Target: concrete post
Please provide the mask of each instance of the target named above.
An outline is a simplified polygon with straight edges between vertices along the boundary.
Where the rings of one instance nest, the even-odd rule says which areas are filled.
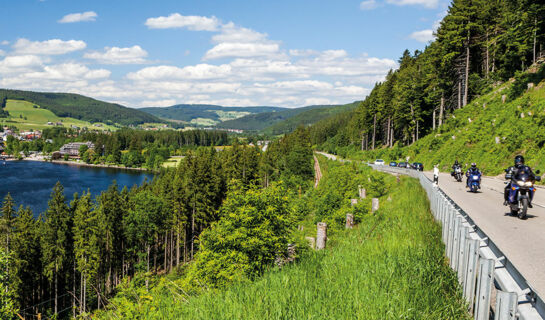
[[[352,229],[354,224],[354,218],[352,214],[347,214],[346,217],[346,223],[345,228],[348,229]]]
[[[517,293],[513,292],[509,292],[497,291],[496,302],[495,315],[494,320],[516,320],[517,307],[518,299]]]
[[[373,213],[377,211],[379,208],[379,199],[377,198],[372,198],[372,211]]]
[[[477,283],[477,289],[475,301],[475,308],[474,310],[475,320],[488,320],[489,316],[491,296],[491,292],[494,279],[494,267],[495,261],[492,259],[484,259],[480,258],[479,261],[479,273]]]
[[[317,226],[316,249],[318,250],[325,249],[326,245],[327,237],[327,224],[323,222],[318,222]]]
[[[359,197],[362,199],[366,198],[366,189],[364,188],[360,185],[358,187],[359,193]]]

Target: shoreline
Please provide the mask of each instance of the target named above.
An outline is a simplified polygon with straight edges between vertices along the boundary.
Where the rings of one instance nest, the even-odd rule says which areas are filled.
[[[4,159],[8,162],[15,161],[27,161],[44,162],[48,162],[58,164],[70,165],[79,166],[89,167],[102,168],[110,168],[124,170],[128,170],[148,172],[152,173],[155,171],[144,168],[139,168],[120,166],[116,165],[100,164],[88,164],[84,162],[79,162],[59,160],[55,160],[47,161],[42,158],[33,158],[27,157],[29,158],[24,158],[20,160],[14,158]]]

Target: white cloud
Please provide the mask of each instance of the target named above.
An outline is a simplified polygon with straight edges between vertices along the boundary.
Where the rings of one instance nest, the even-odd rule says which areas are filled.
[[[96,20],[97,14],[93,11],[86,11],[88,12],[78,13],[74,13],[65,15],[64,17],[57,21],[60,23],[68,23],[83,22],[94,21]]]
[[[423,43],[426,43],[433,40],[434,39],[433,30],[429,29],[425,29],[427,30],[416,31],[410,34],[409,37],[410,38]]]
[[[360,9],[363,10],[371,10],[376,8],[377,7],[377,3],[376,0],[365,0],[360,3]]]
[[[305,49],[302,50],[298,49],[291,49],[290,48],[289,53],[291,56],[300,57],[305,57],[317,55],[319,54],[319,52],[315,50]]]
[[[211,49],[205,54],[204,59],[205,60],[224,58],[245,57],[264,57],[272,55],[278,53],[279,49],[279,45],[274,43],[233,43],[225,42],[217,45]]]
[[[146,26],[151,29],[186,28],[195,31],[217,31],[220,23],[218,19],[214,16],[210,17],[198,16],[183,16],[178,13],[174,13],[165,18],[164,16],[153,18],[148,18],[145,23]]]
[[[0,49],[0,56],[3,56],[7,53],[5,51]]]
[[[0,44],[5,46],[10,44],[10,42],[6,40],[4,40],[0,42]]]
[[[43,41],[31,41],[25,38],[21,38],[16,41],[16,43],[12,46],[16,54],[48,55],[60,55],[68,53],[75,51],[82,50],[86,48],[86,42],[79,40],[71,40],[65,41],[58,39],[54,39]]]
[[[397,5],[403,6],[406,5],[419,5],[423,6],[427,8],[436,8],[438,5],[438,0],[386,0],[387,3]]]
[[[160,66],[148,67],[127,75],[127,78],[133,80],[165,80],[169,79],[190,80],[215,79],[224,78],[230,75],[231,71],[231,66],[227,65],[220,65],[218,66],[206,64],[199,64],[194,66],[188,66],[181,68],[173,66]]]
[[[105,64],[141,64],[146,62],[145,58],[147,57],[148,53],[138,45],[126,48],[112,47],[105,47],[103,52],[95,51],[84,54],[84,58],[96,60],[97,62]]]
[[[141,105],[145,107],[167,107],[172,106],[176,104],[176,100],[174,99],[165,99],[161,100],[146,100],[141,102]]]
[[[40,57],[33,55],[24,55],[22,56],[9,56],[0,61],[0,73],[18,73],[26,71],[34,70],[42,66],[43,61]]]

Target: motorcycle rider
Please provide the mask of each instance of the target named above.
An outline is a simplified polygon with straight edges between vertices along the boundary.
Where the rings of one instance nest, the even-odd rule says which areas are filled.
[[[458,160],[456,159],[452,167],[451,176],[455,176],[456,170],[458,168],[462,169],[461,168],[461,166],[459,164]]]
[[[532,172],[531,168],[525,165],[525,160],[523,156],[521,155],[517,155],[514,160],[514,166],[509,167],[506,171],[507,174],[512,176],[513,178],[519,170],[525,170],[534,180],[536,175]],[[504,190],[504,205],[507,206],[508,204],[508,198],[511,187],[512,181],[506,185],[506,186]],[[533,207],[531,203],[531,202],[527,205],[531,208]]]
[[[467,180],[466,181],[466,188],[469,188],[469,183],[470,181],[469,176],[472,175],[480,175],[480,172],[476,165],[476,163],[472,163],[470,168],[467,170],[466,175]]]

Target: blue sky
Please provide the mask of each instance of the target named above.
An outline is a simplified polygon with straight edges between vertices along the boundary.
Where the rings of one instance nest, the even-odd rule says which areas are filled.
[[[232,106],[267,105],[297,107],[313,104],[347,103],[364,98],[376,82],[382,80],[389,69],[397,67],[397,59],[405,49],[423,49],[432,38],[432,32],[448,7],[447,0],[366,0],[362,1],[324,0],[258,1],[220,0],[181,1],[75,0],[0,0],[0,10],[3,14],[0,20],[0,87],[26,90],[80,93],[97,99],[119,103],[131,107],[166,106],[181,103],[208,103]]]

